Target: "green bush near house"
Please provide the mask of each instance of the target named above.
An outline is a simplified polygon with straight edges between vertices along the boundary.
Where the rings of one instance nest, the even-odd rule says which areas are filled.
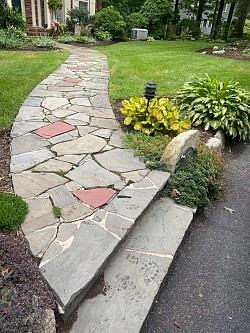
[[[221,155],[213,149],[203,145],[197,148],[197,155],[195,158],[187,160],[183,167],[179,169],[176,173],[171,176],[166,186],[162,192],[162,196],[171,196],[177,203],[192,207],[202,207],[207,206],[212,199],[217,199],[220,197],[223,190],[223,185],[222,181],[224,161]]]
[[[57,41],[55,41],[50,38],[43,37],[41,38],[33,38],[32,40],[32,44],[38,47],[43,48],[54,49],[58,48],[58,44],[55,42]]]
[[[13,49],[22,47],[27,43],[28,39],[29,38],[26,38],[23,32],[18,30],[8,29],[4,29],[6,30],[0,30],[0,49],[4,49],[13,48]]]
[[[18,228],[24,220],[28,212],[28,206],[26,202],[22,200],[23,199],[19,196],[14,195],[5,193],[0,193],[0,227],[14,230]]]
[[[119,12],[115,10],[113,6],[110,6],[103,9],[95,15],[94,20],[95,28],[101,29],[103,31],[109,32],[113,37],[114,38],[122,38],[126,37],[126,24],[122,16]]]
[[[194,75],[192,81],[187,82],[176,95],[176,98],[180,106],[180,111],[184,112],[190,119],[193,125],[196,126],[203,125],[206,130],[211,129],[216,130],[218,129],[224,131],[226,135],[243,140],[247,139],[250,127],[250,94],[241,88],[238,82],[231,80],[220,81],[217,76],[211,77],[207,75],[205,78],[199,78]]]

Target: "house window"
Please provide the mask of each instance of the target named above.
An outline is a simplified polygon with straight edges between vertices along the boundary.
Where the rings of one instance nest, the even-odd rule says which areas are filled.
[[[71,0],[71,9],[73,9],[73,0]]]
[[[19,11],[21,13],[22,12],[21,7],[21,0],[12,0],[12,7]]]
[[[211,28],[212,26],[212,22],[210,21],[208,21],[208,27]]]
[[[203,27],[207,27],[207,19],[204,19],[203,22]]]
[[[88,10],[88,1],[79,1],[79,8],[81,9]]]

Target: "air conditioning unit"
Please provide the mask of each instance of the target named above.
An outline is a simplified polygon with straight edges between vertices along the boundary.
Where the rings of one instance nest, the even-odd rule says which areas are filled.
[[[131,29],[131,39],[134,40],[147,40],[148,36],[148,30],[146,29],[135,28]]]

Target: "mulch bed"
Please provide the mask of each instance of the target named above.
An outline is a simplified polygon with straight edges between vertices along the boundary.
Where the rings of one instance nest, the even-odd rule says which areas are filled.
[[[205,48],[197,51],[198,53],[202,53],[206,52],[205,54],[213,55],[214,56],[228,58],[233,59],[250,61],[250,55],[247,55],[242,52],[247,48],[239,45],[237,48],[237,50],[226,50],[225,53],[221,54],[213,54],[213,48]]]
[[[31,256],[23,240],[16,232],[0,229],[0,332],[10,333],[25,332],[32,332],[40,333],[41,321],[43,320],[41,310],[49,308],[55,309],[55,302],[53,296],[48,287],[39,270],[37,262]],[[0,192],[13,193],[11,178],[9,176],[10,150],[10,130],[2,130],[0,133]],[[123,123],[124,117],[120,112],[121,104],[119,100],[112,103],[112,105],[116,118],[124,130],[128,130]],[[243,60],[250,60],[243,55],[243,50],[240,49],[236,51],[227,51],[222,55],[217,56]],[[30,48],[23,48],[24,51],[40,51],[45,49],[34,47]],[[77,46],[90,47],[97,45],[92,43],[80,44],[76,43]],[[207,52],[207,54],[212,54],[212,48],[206,48],[197,52]],[[104,46],[112,44],[111,42],[101,42],[98,45]]]

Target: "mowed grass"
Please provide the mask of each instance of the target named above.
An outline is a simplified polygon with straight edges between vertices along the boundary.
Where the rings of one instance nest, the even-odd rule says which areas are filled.
[[[45,51],[37,52],[15,51],[0,51],[0,128],[6,128],[10,127],[18,112],[21,105],[33,88],[57,68],[69,55],[68,51]]]
[[[193,73],[202,78],[207,72],[210,76],[217,74],[221,80],[228,79],[233,79],[239,82],[242,87],[250,91],[250,62],[224,58],[195,52],[195,51],[203,48],[212,47],[219,44],[213,43],[194,42],[182,41],[165,41],[143,42],[127,42],[115,44],[107,47],[99,47],[95,49],[108,56],[109,67],[111,71],[111,75],[109,91],[111,100],[128,98],[134,96],[142,96],[145,82],[152,81],[158,84],[157,96],[173,96],[183,84],[190,79]]]

